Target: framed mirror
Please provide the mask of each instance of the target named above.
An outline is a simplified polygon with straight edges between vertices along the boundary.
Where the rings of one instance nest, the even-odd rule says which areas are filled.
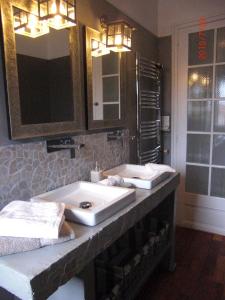
[[[48,34],[33,38],[16,33],[14,29],[15,25],[15,15],[20,11],[27,13],[28,12],[38,16],[37,1],[15,0],[1,0],[1,7],[2,31],[5,64],[6,84],[8,100],[8,107],[11,138],[15,140],[39,137],[69,134],[75,133],[81,129],[83,112],[82,103],[80,53],[79,28],[78,26],[60,30],[49,28]]]
[[[125,110],[126,70],[126,65],[125,54],[110,52],[106,55],[95,57],[92,52],[93,42],[94,41],[98,43],[100,40],[100,33],[93,29],[86,27],[85,31],[86,39],[86,54],[87,76],[87,88],[88,110],[88,129],[94,129],[123,127],[125,124]]]

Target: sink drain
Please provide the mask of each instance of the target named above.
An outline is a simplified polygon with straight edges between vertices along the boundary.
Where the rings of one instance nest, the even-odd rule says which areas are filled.
[[[92,206],[91,202],[85,201],[87,202],[81,202],[80,204],[80,208],[84,209],[88,209],[88,208],[92,207]]]

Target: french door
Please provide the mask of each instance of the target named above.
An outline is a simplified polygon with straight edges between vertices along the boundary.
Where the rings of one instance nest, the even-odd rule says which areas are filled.
[[[202,16],[194,25],[187,27],[179,28],[175,37],[176,47],[174,58],[175,62],[175,78],[174,93],[176,100],[173,105],[175,117],[174,120],[173,159],[174,165],[181,174],[181,183],[178,195],[178,223],[186,226],[217,233],[225,234],[225,19],[209,22]]]

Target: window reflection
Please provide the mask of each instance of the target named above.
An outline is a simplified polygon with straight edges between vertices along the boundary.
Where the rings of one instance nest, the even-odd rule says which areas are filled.
[[[223,97],[224,99],[225,95],[225,80],[222,80],[219,85],[219,91],[220,97]]]
[[[221,132],[225,131],[225,101],[215,101],[214,116],[214,131],[221,131]]]
[[[111,53],[103,56],[97,57],[92,57],[92,73],[93,95],[93,120],[120,120],[120,54],[111,52]]]
[[[206,54],[206,55],[205,59],[200,59],[199,54],[200,49],[199,48],[200,44],[199,44],[201,40],[199,36],[200,32],[197,32],[189,34],[189,44],[188,59],[188,63],[189,65],[193,65],[208,64],[213,62],[213,58],[214,38],[214,30],[208,30],[204,31],[204,39],[205,43],[204,48],[203,48]]]
[[[217,31],[217,41],[216,54],[217,62],[225,62],[225,27],[223,28],[219,28]]]
[[[207,164],[209,163],[210,153],[210,135],[206,134],[188,134],[187,137],[187,162],[193,162]]]
[[[191,99],[211,98],[212,96],[212,67],[201,67],[197,68],[190,68],[188,72],[188,98]]]
[[[213,144],[213,164],[218,165],[225,165],[225,158],[224,154],[225,150],[225,135],[214,135]]]
[[[187,127],[188,131],[204,131],[209,132],[211,129],[211,117],[212,105],[212,101],[189,101],[188,104],[188,114]]]
[[[220,66],[216,66],[216,76],[215,83],[216,81],[215,88],[215,97],[218,98],[225,98],[225,65],[218,65]]]

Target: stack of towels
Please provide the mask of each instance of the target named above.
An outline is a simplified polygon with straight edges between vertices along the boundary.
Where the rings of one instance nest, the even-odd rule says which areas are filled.
[[[0,256],[21,252],[32,250],[46,246],[61,243],[75,238],[75,234],[73,230],[67,222],[65,222],[64,209],[65,211],[65,205],[61,203],[49,202],[36,202],[14,201],[10,203],[0,211]]]
[[[177,171],[168,165],[151,163],[148,163],[144,165],[146,173],[146,175],[144,174],[138,175],[135,179],[149,180],[153,178],[153,176],[158,176],[162,174],[163,173],[173,173]],[[125,186],[124,180],[121,176],[117,175],[113,175],[115,176],[108,176],[108,178],[100,182],[102,184],[110,186],[131,187],[133,186]],[[123,177],[129,177],[131,176],[126,175]],[[135,178],[133,177],[131,177],[131,178]]]
[[[146,166],[145,167],[149,170],[147,171],[158,172],[166,172],[173,173],[177,171],[171,167],[172,166],[162,164],[148,163],[144,165]]]

